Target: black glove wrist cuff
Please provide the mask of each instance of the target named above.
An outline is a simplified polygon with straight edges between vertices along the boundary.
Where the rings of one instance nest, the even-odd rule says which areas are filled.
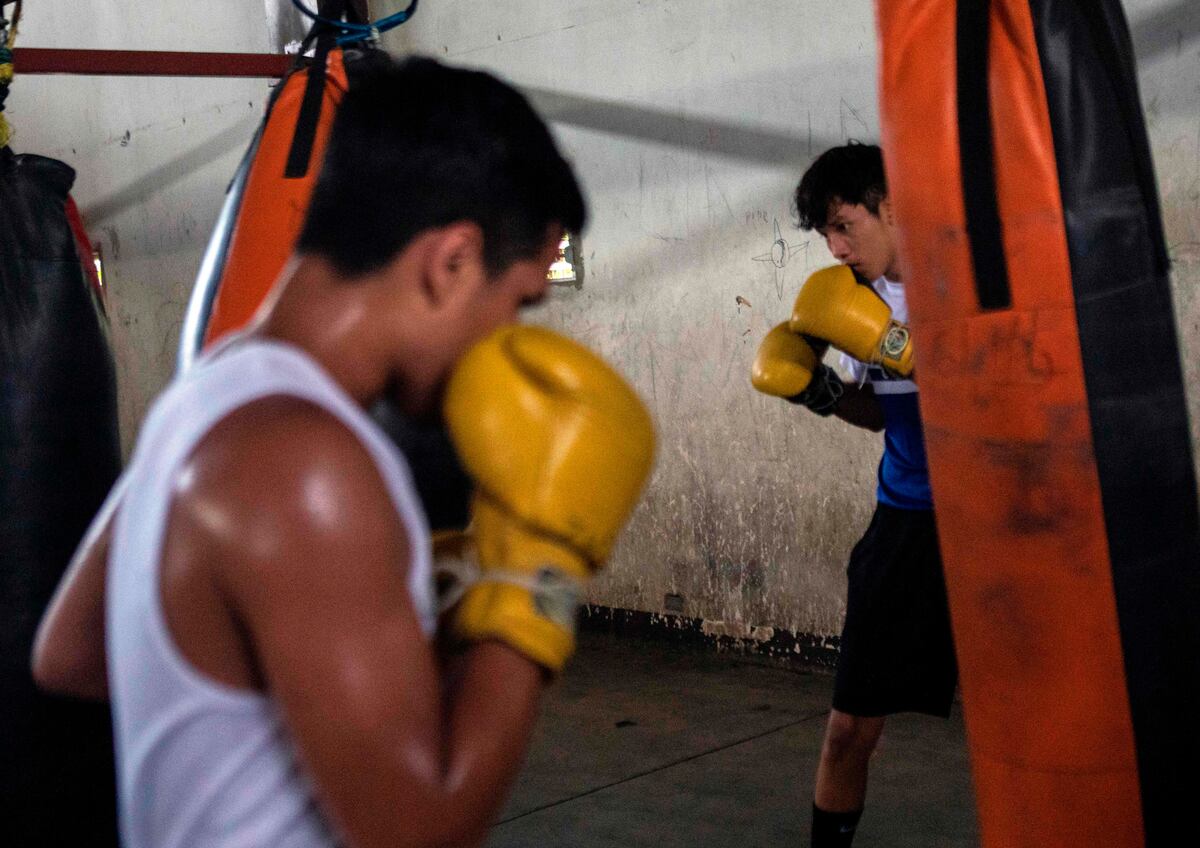
[[[790,401],[804,406],[819,416],[826,417],[834,412],[845,390],[843,382],[834,370],[822,363],[814,374],[808,388],[803,392],[789,399]]]

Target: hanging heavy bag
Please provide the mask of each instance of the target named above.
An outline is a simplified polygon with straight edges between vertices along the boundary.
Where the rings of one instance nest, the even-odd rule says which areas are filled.
[[[89,284],[65,209],[75,171],[60,161],[33,155],[14,155],[8,147],[0,149],[0,752],[0,820],[7,845],[116,845],[115,796],[110,717],[106,706],[46,695],[35,689],[30,672],[30,653],[37,625],[75,548],[120,470],[114,367],[95,292]]]
[[[1193,813],[1200,756],[1200,517],[1166,246],[1128,26],[1119,0],[995,0],[985,3],[879,0],[881,119],[890,198],[903,234],[912,336],[920,361],[920,402],[962,688],[983,847],[1132,848],[1200,844],[1200,821]]]

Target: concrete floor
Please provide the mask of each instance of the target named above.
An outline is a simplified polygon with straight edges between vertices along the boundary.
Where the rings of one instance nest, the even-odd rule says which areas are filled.
[[[690,848],[737,845],[741,848],[801,848],[808,845],[813,776],[831,692],[832,677],[755,664],[734,656],[587,633],[566,675],[549,693],[526,766],[487,845],[491,848],[539,846]],[[910,714],[890,719],[872,766],[868,803],[854,848],[954,848],[979,844],[960,709],[947,721]]]

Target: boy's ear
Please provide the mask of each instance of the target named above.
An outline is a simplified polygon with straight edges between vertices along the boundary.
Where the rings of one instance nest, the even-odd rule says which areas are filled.
[[[465,221],[450,224],[435,231],[423,256],[421,274],[424,292],[434,306],[439,306],[466,290],[478,286],[486,277],[483,253],[483,236],[481,228],[473,222]]]

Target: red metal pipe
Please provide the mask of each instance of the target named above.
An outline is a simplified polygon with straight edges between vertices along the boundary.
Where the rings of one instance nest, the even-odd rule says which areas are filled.
[[[86,75],[225,77],[283,77],[295,61],[295,56],[277,54],[221,53],[157,51],[58,49],[19,47],[14,50],[14,64],[17,74],[35,74],[54,73]]]

